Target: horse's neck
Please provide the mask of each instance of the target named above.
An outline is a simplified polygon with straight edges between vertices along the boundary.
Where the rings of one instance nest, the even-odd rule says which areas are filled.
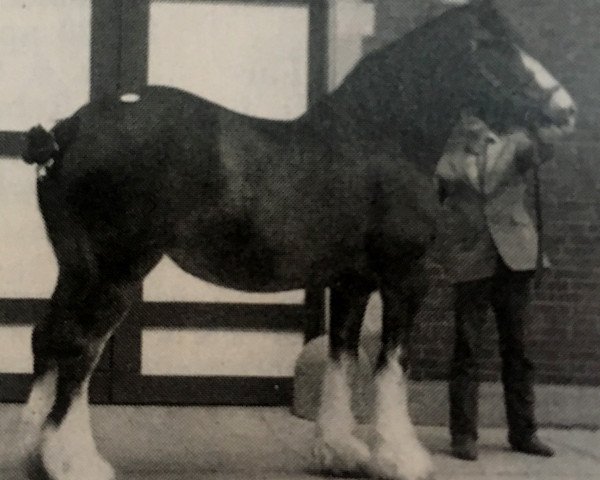
[[[333,150],[349,150],[362,155],[366,158],[372,155],[403,156],[408,160],[416,163],[425,170],[433,172],[436,163],[442,153],[445,143],[458,112],[457,107],[446,111],[442,108],[431,112],[415,110],[414,105],[408,103],[401,107],[402,116],[388,117],[368,108],[376,102],[366,98],[368,91],[361,96],[343,92],[335,92],[322,99],[319,103],[309,110],[302,120],[311,126],[311,130],[315,132],[329,144]]]

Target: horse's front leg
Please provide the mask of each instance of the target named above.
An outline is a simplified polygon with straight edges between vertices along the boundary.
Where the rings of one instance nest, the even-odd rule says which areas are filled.
[[[371,463],[371,474],[378,478],[410,480],[421,480],[433,477],[433,466],[429,454],[419,441],[409,415],[407,386],[408,380],[402,367],[404,358],[407,354],[411,325],[425,290],[405,280],[381,286],[381,293],[383,304],[382,348],[375,371],[375,433],[376,438]]]
[[[369,290],[362,281],[352,278],[346,278],[331,288],[331,308],[329,338],[330,344],[321,391],[321,399],[317,422],[315,453],[316,459],[322,469],[330,473],[341,475],[365,472],[370,456],[369,446],[355,436],[356,421],[351,408],[351,391],[350,380],[353,370],[358,368],[358,347],[361,325],[369,294]]]
[[[34,384],[23,413],[23,422],[28,434],[25,445],[25,464],[27,476],[34,480],[111,480],[115,478],[113,468],[98,453],[92,433],[88,405],[88,389],[90,377],[105,345],[115,326],[127,311],[135,296],[137,285],[97,281],[85,293],[76,285],[82,282],[81,276],[67,273],[59,280],[48,316],[34,330],[33,344],[34,354]]]

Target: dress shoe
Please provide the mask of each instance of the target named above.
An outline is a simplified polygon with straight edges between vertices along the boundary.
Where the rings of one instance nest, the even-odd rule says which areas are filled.
[[[452,444],[452,455],[457,458],[464,460],[473,461],[477,460],[478,454],[476,442],[473,438],[469,437],[463,437],[459,438],[453,439]]]
[[[510,443],[512,450],[523,453],[531,455],[535,455],[539,456],[550,457],[554,455],[554,450],[549,446],[542,442],[536,435],[523,439],[511,439]]]

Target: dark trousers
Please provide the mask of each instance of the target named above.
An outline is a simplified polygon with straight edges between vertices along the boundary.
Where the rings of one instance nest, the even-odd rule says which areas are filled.
[[[504,389],[506,413],[509,430],[509,440],[527,439],[535,433],[536,427],[534,413],[533,366],[525,353],[524,336],[524,325],[531,294],[532,271],[522,272],[512,271],[499,259],[495,275],[489,278],[455,284],[455,343],[450,382],[450,431],[453,439],[464,437],[477,438],[478,410],[478,351],[482,340],[481,333],[490,305],[494,311],[499,338],[499,347],[502,363],[502,380]]]

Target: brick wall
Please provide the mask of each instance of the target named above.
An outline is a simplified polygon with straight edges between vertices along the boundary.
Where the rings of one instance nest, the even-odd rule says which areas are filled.
[[[525,39],[525,48],[561,80],[573,95],[580,109],[578,132],[573,138],[558,145],[556,159],[543,168],[543,203],[546,237],[546,250],[553,264],[536,293],[527,334],[529,349],[537,368],[537,378],[540,382],[600,385],[600,130],[598,126],[600,113],[600,1],[593,0],[497,0],[497,4]],[[452,296],[447,284],[436,267],[432,265],[432,290],[420,314],[414,333],[413,378],[446,378],[453,335]],[[428,9],[435,11],[439,8],[424,0],[377,0],[376,5],[376,34],[365,45],[366,49],[374,48],[389,41],[422,21]],[[496,379],[498,375],[497,339],[494,325],[491,318],[484,331],[485,345],[482,351],[482,379]]]

